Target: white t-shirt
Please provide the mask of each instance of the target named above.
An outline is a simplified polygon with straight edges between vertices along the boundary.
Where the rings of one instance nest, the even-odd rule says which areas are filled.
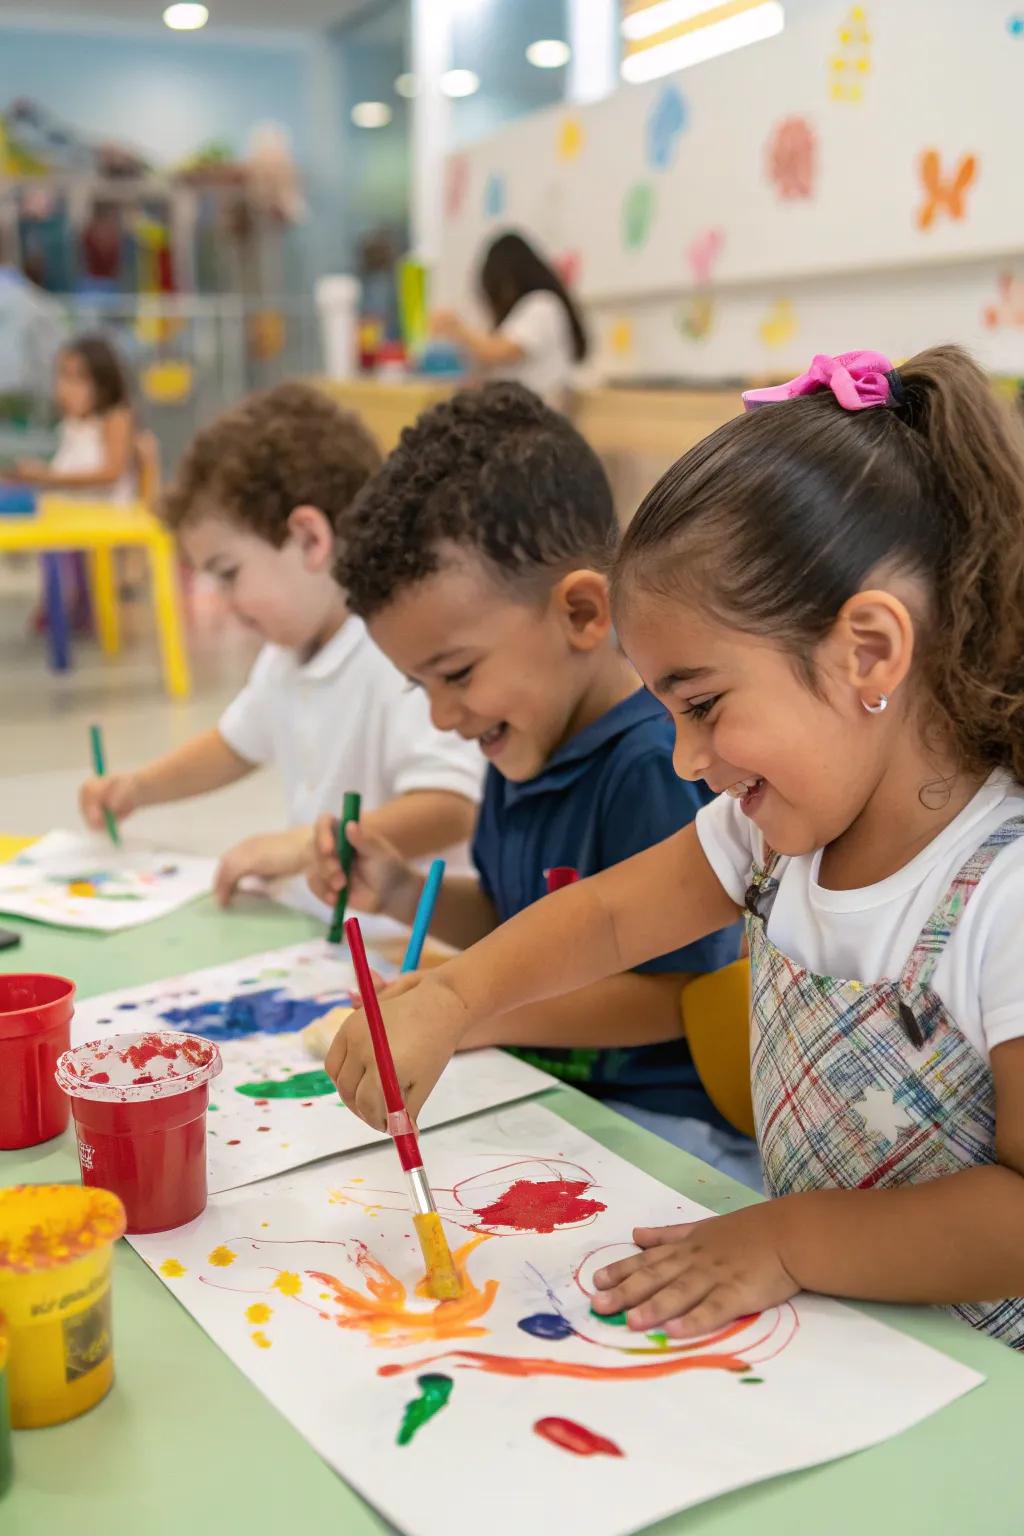
[[[779,884],[766,929],[771,942],[794,962],[815,973],[866,984],[899,977],[919,936],[965,861],[1001,823],[1024,813],[1024,789],[1003,771],[994,772],[961,813],[918,855],[895,874],[869,888],[831,891],[816,883],[823,851],[780,859],[774,872]],[[992,1047],[1024,1034],[1024,977],[1020,962],[1021,935],[1024,930],[1024,841],[1024,836],[999,850],[942,951],[931,981],[957,1026],[987,1061]],[[762,836],[733,799],[723,795],[697,813],[696,827],[703,850],[728,895],[742,906],[753,862],[763,860]]]
[[[572,329],[565,306],[555,294],[547,291],[533,291],[519,300],[498,328],[498,334],[519,346],[525,355],[519,361],[501,364],[494,369],[494,376],[522,383],[558,410],[564,406],[574,369]]]
[[[72,475],[97,473],[104,465],[105,451],[102,422],[99,416],[85,418],[63,418],[59,425],[57,449],[49,464],[52,472]],[[137,494],[135,476],[129,471],[125,471],[112,486],[74,489],[61,493],[68,496],[85,500],[98,499],[123,504],[133,501]]]
[[[476,744],[437,730],[431,723],[424,694],[410,689],[401,675],[370,639],[362,621],[352,615],[315,656],[304,664],[293,650],[268,644],[260,651],[247,684],[224,713],[217,728],[229,747],[253,764],[278,764],[284,780],[290,824],[306,825],[325,812],[339,813],[346,790],[359,791],[367,813],[404,792],[431,790],[451,791],[478,802],[485,763]]]

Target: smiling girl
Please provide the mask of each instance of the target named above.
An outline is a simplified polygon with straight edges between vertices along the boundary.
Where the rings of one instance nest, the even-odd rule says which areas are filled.
[[[806,1290],[850,1297],[948,1305],[1007,1344],[1024,1348],[1024,983],[1018,962],[1024,887],[1024,457],[980,370],[956,347],[924,352],[897,371],[877,353],[815,358],[809,371],[786,386],[745,396],[748,412],[695,447],[654,487],[625,536],[615,571],[616,622],[627,654],[676,719],[676,772],[723,792],[678,836],[534,906],[384,1008],[410,1112],[415,1115],[451,1053],[477,1020],[590,982],[726,924],[739,908],[746,916],[752,968],[751,1074],[768,1203],[685,1227],[637,1230],[639,1254],[598,1274],[598,1311],[627,1310],[629,1326],[688,1337]],[[343,1097],[374,1125],[385,1121],[363,1018],[357,1013],[339,1033],[327,1062]]]

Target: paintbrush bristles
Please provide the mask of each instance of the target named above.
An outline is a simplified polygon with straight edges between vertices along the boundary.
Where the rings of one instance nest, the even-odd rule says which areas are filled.
[[[440,1218],[435,1211],[423,1214],[415,1213],[413,1220],[423,1255],[426,1271],[427,1286],[432,1296],[440,1301],[457,1299],[461,1294],[461,1285]]]

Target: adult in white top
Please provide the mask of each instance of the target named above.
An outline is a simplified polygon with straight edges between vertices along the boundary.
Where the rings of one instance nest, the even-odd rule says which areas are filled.
[[[433,332],[452,341],[470,357],[474,372],[483,382],[506,378],[523,384],[556,409],[565,409],[575,367],[586,357],[588,342],[581,315],[557,273],[522,236],[510,231],[498,237],[488,249],[479,273],[480,292],[494,322],[491,331],[476,330],[452,310],[438,310],[432,317]]]

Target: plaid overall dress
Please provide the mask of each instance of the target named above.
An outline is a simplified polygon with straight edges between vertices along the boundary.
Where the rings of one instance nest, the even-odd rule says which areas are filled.
[[[754,1116],[768,1194],[775,1196],[824,1188],[883,1188],[922,1182],[995,1161],[994,1085],[990,1067],[956,1025],[930,984],[938,959],[991,862],[1002,848],[1024,834],[1024,816],[1000,825],[962,866],[924,927],[899,978],[868,984],[811,973],[780,952],[767,937],[767,922],[777,889],[778,855],[766,850],[764,866],[755,866],[746,902],[752,981],[751,1069]],[[955,1306],[955,1313],[1014,1348],[1024,1348],[1024,1297]]]

